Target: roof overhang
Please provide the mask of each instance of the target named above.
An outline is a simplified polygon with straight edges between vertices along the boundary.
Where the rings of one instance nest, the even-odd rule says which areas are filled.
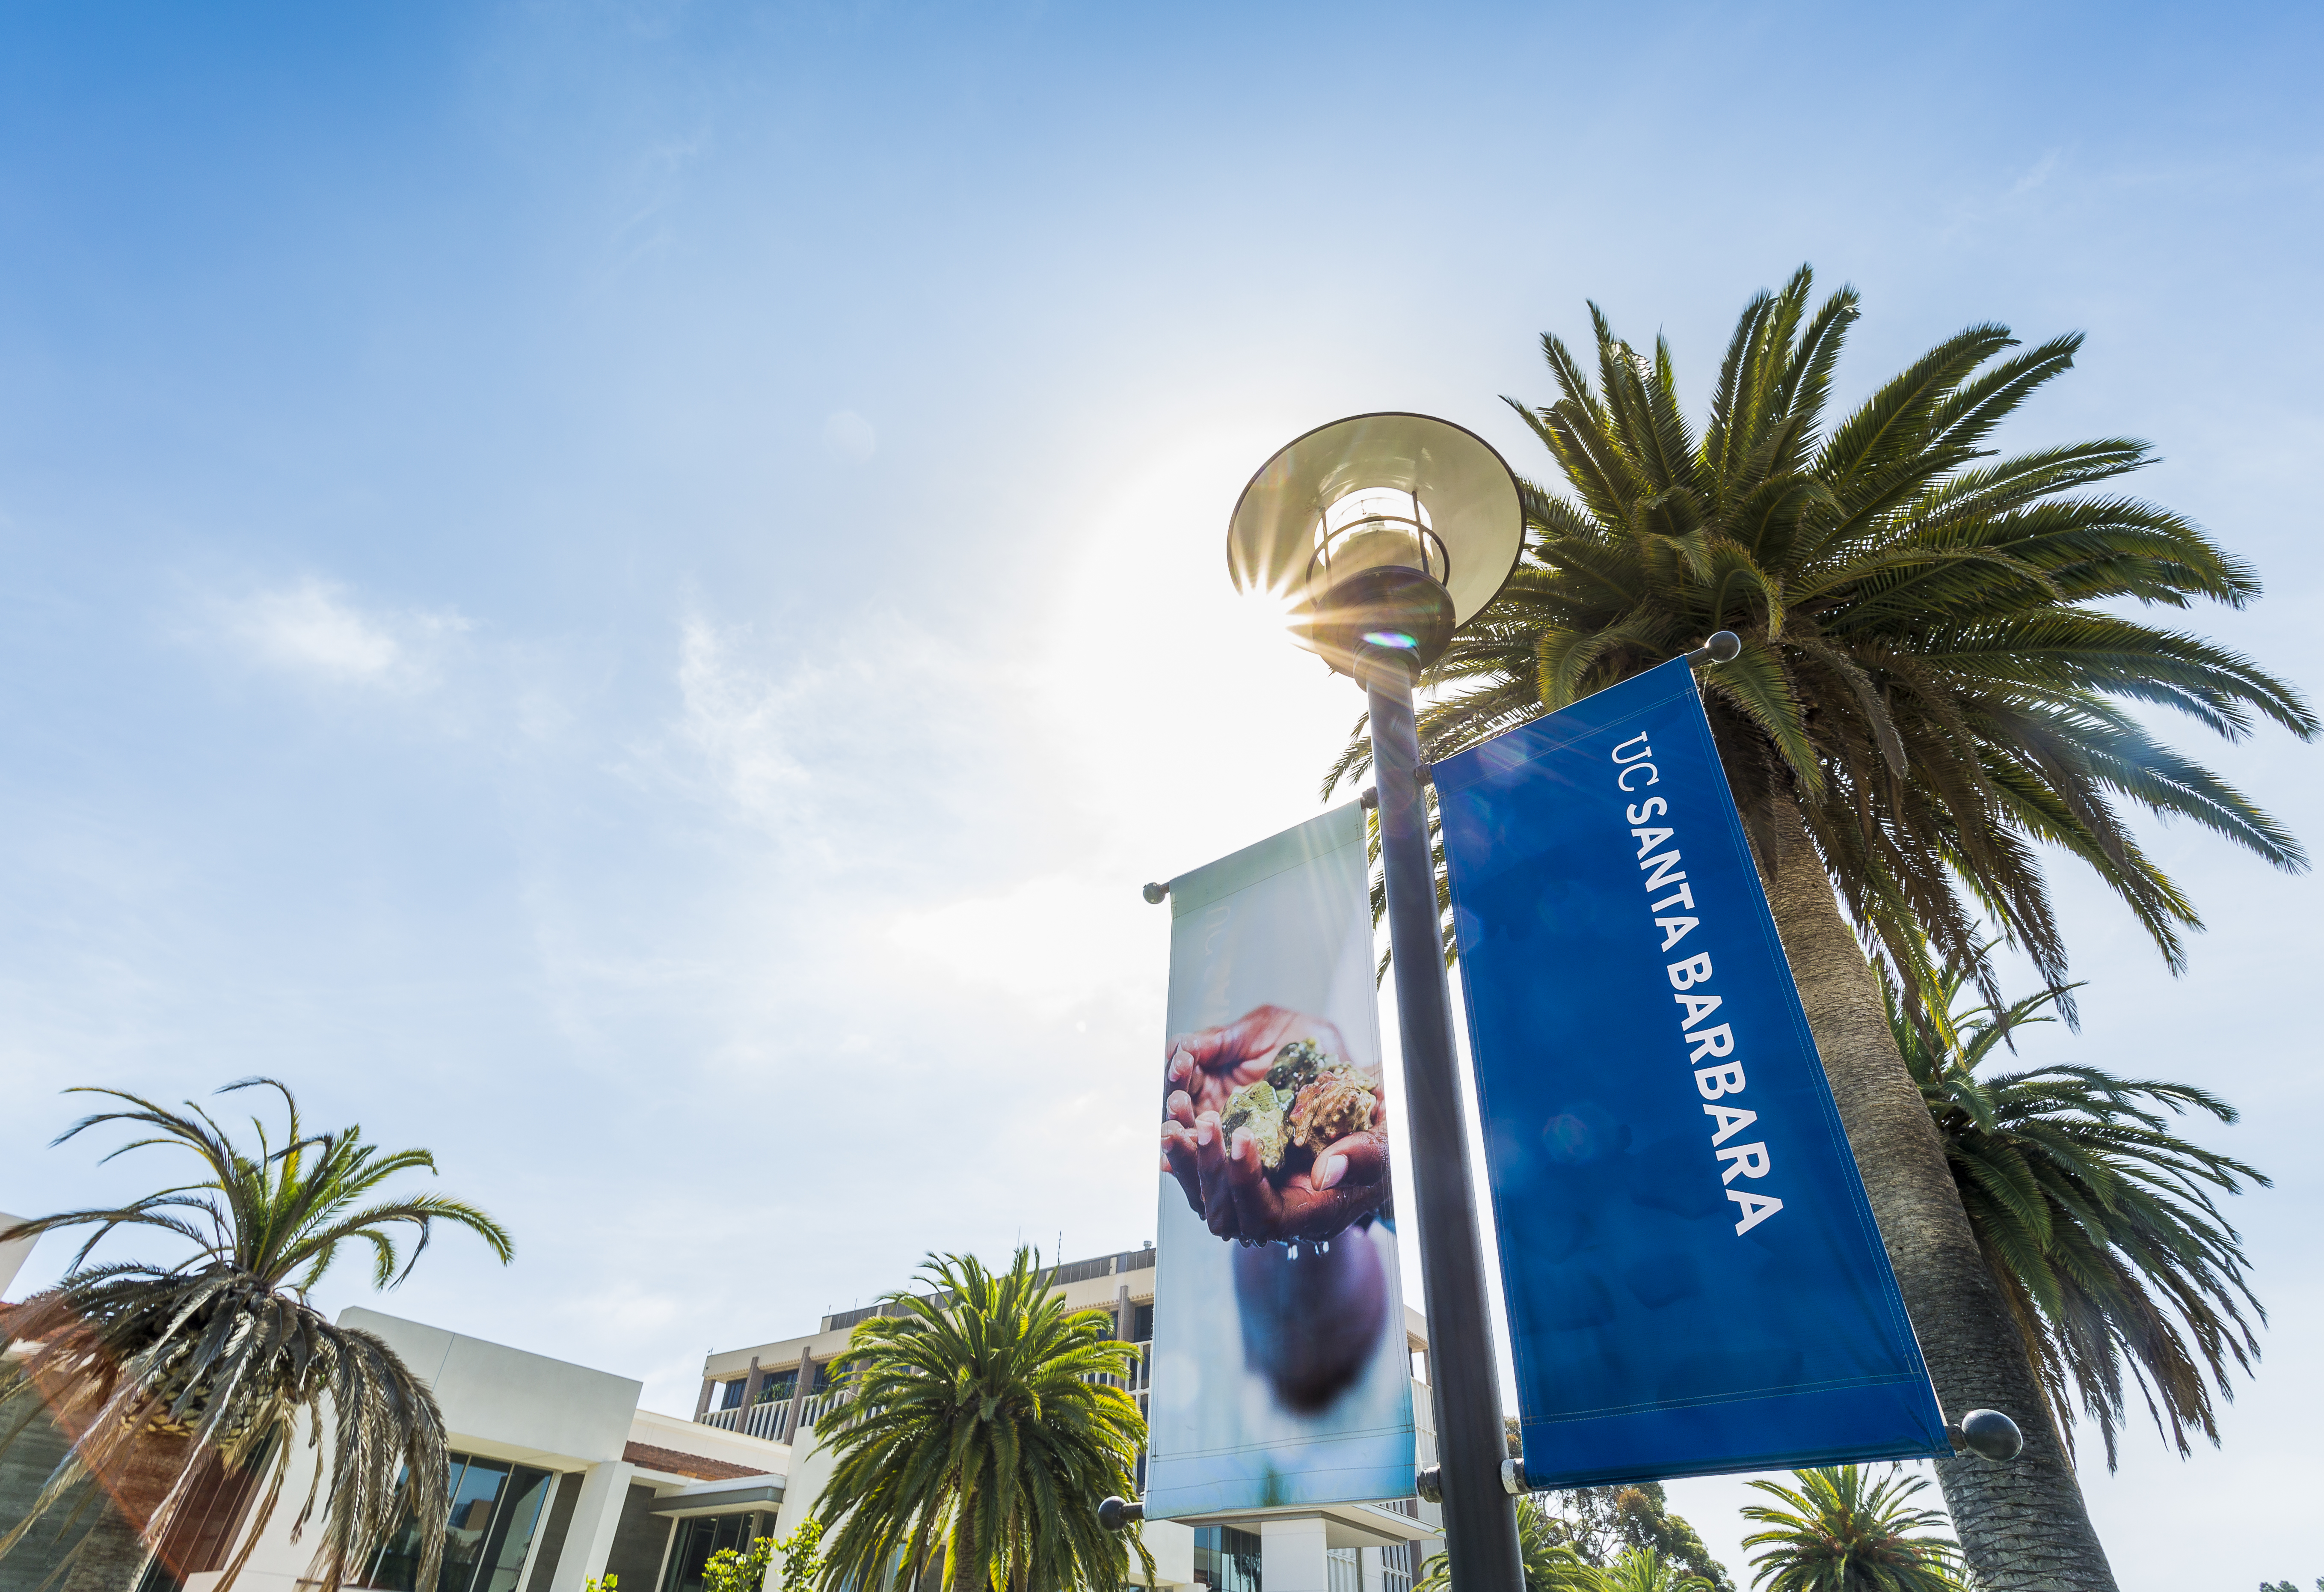
[[[1443,1535],[1443,1527],[1372,1503],[1344,1503],[1168,1517],[1184,1525],[1231,1525],[1255,1531],[1263,1521],[1319,1516],[1324,1523],[1328,1549],[1398,1546]]]
[[[732,1481],[702,1484],[659,1495],[647,1511],[654,1515],[670,1518],[761,1511],[781,1503],[784,1494],[784,1478],[771,1476],[760,1479],[746,1478]]]

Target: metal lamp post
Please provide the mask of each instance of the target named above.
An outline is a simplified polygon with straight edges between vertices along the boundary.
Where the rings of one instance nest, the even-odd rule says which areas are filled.
[[[1512,1496],[1503,1484],[1505,1449],[1495,1354],[1450,1010],[1413,700],[1415,677],[1445,651],[1455,626],[1482,608],[1509,578],[1523,544],[1522,513],[1515,477],[1492,447],[1460,426],[1414,413],[1355,416],[1306,433],[1274,455],[1247,486],[1230,522],[1229,563],[1238,588],[1289,593],[1296,598],[1295,634],[1367,691],[1378,799],[1378,816],[1410,1125],[1446,1541],[1464,1592],[1521,1592],[1524,1578]]]

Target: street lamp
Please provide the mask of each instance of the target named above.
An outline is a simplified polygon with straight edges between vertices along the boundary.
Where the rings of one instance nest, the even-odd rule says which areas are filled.
[[[1380,843],[1406,1088],[1447,1547],[1465,1592],[1520,1592],[1524,1580],[1513,1499],[1505,1485],[1499,1382],[1453,1041],[1412,697],[1416,673],[1444,653],[1455,627],[1484,607],[1509,578],[1523,544],[1522,513],[1515,477],[1492,447],[1460,426],[1416,413],[1356,415],[1305,433],[1277,453],[1247,485],[1230,523],[1228,561],[1237,587],[1292,596],[1296,635],[1368,692]]]

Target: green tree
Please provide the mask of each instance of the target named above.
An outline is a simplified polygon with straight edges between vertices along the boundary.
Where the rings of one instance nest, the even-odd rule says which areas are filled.
[[[837,1457],[816,1514],[828,1532],[824,1583],[876,1588],[900,1567],[917,1577],[938,1561],[947,1592],[1119,1587],[1127,1578],[1132,1548],[1150,1584],[1157,1571],[1141,1539],[1103,1530],[1096,1511],[1104,1495],[1135,1494],[1134,1467],[1146,1439],[1145,1422],[1123,1384],[1135,1365],[1135,1347],[1112,1340],[1112,1318],[1099,1310],[1067,1313],[1030,1249],[1019,1247],[1008,1272],[992,1273],[973,1257],[931,1254],[920,1274],[933,1298],[900,1291],[884,1299],[892,1311],[858,1324],[838,1369],[853,1396],[825,1419],[820,1436]]]
[[[1963,1584],[1958,1568],[1958,1544],[1928,1532],[1944,1522],[1941,1513],[1912,1503],[1928,1483],[1892,1467],[1876,1482],[1866,1467],[1849,1466],[1794,1472],[1795,1487],[1757,1478],[1748,1485],[1777,1499],[1781,1506],[1746,1504],[1742,1515],[1768,1528],[1745,1538],[1745,1547],[1768,1550],[1753,1557],[1754,1585],[1772,1592],[1958,1592]]]
[[[2192,1086],[2121,1078],[2096,1067],[2061,1065],[1982,1075],[1977,1070],[2020,1026],[2055,1020],[2043,1014],[2062,992],[2044,991],[2002,1008],[1960,1004],[1966,975],[1948,968],[1932,982],[1929,1009],[1912,1014],[1892,984],[1887,990],[1890,1028],[1937,1125],[1971,1228],[2002,1292],[2062,1440],[2070,1445],[2076,1404],[2100,1430],[2113,1468],[2128,1371],[2159,1430],[2185,1456],[2195,1432],[2218,1442],[2211,1388],[2230,1398],[2229,1362],[2247,1371],[2259,1348],[2244,1309],[2265,1319],[2247,1284],[2240,1237],[2218,1209],[2215,1194],[2241,1192],[2243,1180],[2271,1186],[2258,1170],[2173,1134],[2168,1114],[2201,1113],[2230,1125],[2237,1115],[2226,1102]]]
[[[1542,340],[1560,398],[1523,416],[1547,448],[1565,491],[1525,486],[1527,546],[1512,580],[1425,677],[1435,697],[1420,721],[1426,755],[1439,758],[1686,652],[1720,628],[1742,636],[1740,657],[1703,673],[1703,699],[1825,1068],[1941,1402],[1950,1413],[1987,1406],[2028,1415],[2028,1450],[2007,1468],[1967,1456],[1939,1464],[1946,1496],[1979,1575],[1995,1589],[2113,1587],[2065,1452],[2034,1412],[2043,1399],[1953,1185],[1941,1142],[1890,1033],[1871,957],[1916,998],[1934,955],[1973,968],[1988,999],[1999,998],[1979,951],[1982,915],[2061,986],[2067,960],[2039,859],[2044,845],[2077,856],[2121,897],[2177,970],[2195,908],[2131,836],[2123,808],[2190,818],[2284,869],[2305,867],[2299,844],[2242,794],[2143,729],[2133,710],[2167,706],[2233,739],[2264,717],[2311,738],[2319,722],[2290,686],[2186,631],[2147,625],[2100,605],[2247,604],[2257,579],[2186,518],[2107,488],[2153,458],[2144,443],[2111,438],[2000,458],[1987,446],[1997,426],[2073,361],[2078,336],[2021,351],[2005,327],[1975,325],[1937,345],[1833,424],[1825,416],[1835,366],[1858,300],[1846,289],[1815,306],[1804,266],[1781,292],[1755,297],[1737,323],[1699,436],[1682,415],[1669,347],[1641,356],[1593,308],[1598,379],[1554,336]],[[1369,761],[1360,734],[1334,767],[1325,789]]]
[[[1519,1496],[1516,1505],[1526,1592],[1600,1592],[1602,1571],[1564,1541],[1558,1521],[1536,1495]],[[1459,1585],[1447,1554],[1440,1552],[1425,1561],[1413,1592],[1451,1592]]]
[[[1713,1583],[1665,1560],[1652,1548],[1632,1548],[1623,1553],[1600,1575],[1600,1592],[1714,1592]]]
[[[1677,1575],[1704,1582],[1715,1592],[1730,1592],[1731,1581],[1687,1521],[1669,1511],[1665,1491],[1658,1482],[1643,1482],[1585,1488],[1562,1489],[1543,1495],[1559,1540],[1572,1547],[1589,1564],[1609,1568],[1628,1553],[1648,1551]]]
[[[115,1591],[148,1550],[163,1547],[205,1462],[257,1472],[253,1543],[281,1498],[302,1414],[309,1444],[323,1448],[327,1410],[333,1436],[297,1517],[302,1526],[319,1513],[322,1536],[309,1579],[334,1592],[410,1509],[423,1524],[420,1586],[433,1586],[449,1509],[444,1421],[430,1392],[377,1336],[332,1324],[307,1299],[346,1246],[370,1253],[374,1287],[392,1288],[408,1275],[439,1221],[471,1230],[506,1263],[513,1244],[501,1225],[475,1207],[432,1194],[376,1195],[399,1173],[436,1169],[428,1150],[380,1151],[355,1126],[320,1134],[306,1130],[289,1087],[253,1078],[220,1092],[266,1087],[281,1094],[287,1118],[279,1147],[256,1118],[257,1151],[245,1152],[196,1104],[179,1114],[120,1090],[76,1088],[127,1103],[76,1122],[55,1143],[112,1122],[142,1133],[105,1158],[154,1145],[192,1152],[208,1174],[114,1208],[69,1211],[13,1226],[0,1239],[94,1226],[59,1284],[0,1310],[0,1349],[26,1346],[0,1384],[0,1447],[31,1419],[30,1401],[44,1401],[60,1429],[78,1435],[23,1517],[0,1541],[3,1556],[61,1504],[69,1521],[101,1492],[115,1499],[143,1543],[106,1542],[106,1510],[75,1546],[65,1585]],[[88,1262],[101,1241],[123,1232],[167,1234],[194,1251],[173,1264]],[[250,1550],[246,1545],[218,1585],[230,1587]]]
[[[730,1548],[716,1550],[706,1562],[704,1573],[705,1592],[763,1592],[777,1544],[771,1535],[761,1535],[753,1539],[743,1551]]]
[[[802,1521],[790,1534],[776,1545],[782,1557],[780,1592],[811,1592],[820,1582],[825,1564],[819,1548],[824,1531],[822,1523],[811,1517]]]

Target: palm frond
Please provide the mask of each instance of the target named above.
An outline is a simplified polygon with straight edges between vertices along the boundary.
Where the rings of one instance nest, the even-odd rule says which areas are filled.
[[[257,1152],[246,1152],[198,1105],[175,1111],[121,1090],[86,1088],[125,1104],[78,1120],[56,1143],[114,1122],[151,1130],[103,1159],[156,1145],[191,1152],[211,1175],[115,1208],[69,1211],[17,1225],[0,1238],[79,1227],[94,1228],[57,1285],[0,1310],[0,1348],[27,1346],[0,1381],[0,1453],[42,1410],[72,1441],[22,1518],[0,1538],[3,1557],[41,1522],[62,1515],[68,1529],[100,1491],[134,1499],[134,1522],[151,1549],[167,1552],[205,1464],[251,1473],[258,1495],[240,1557],[226,1566],[215,1592],[227,1592],[281,1499],[296,1443],[329,1447],[292,1523],[293,1541],[313,1523],[322,1528],[309,1580],[331,1592],[359,1572],[387,1534],[409,1516],[420,1522],[420,1585],[433,1585],[449,1510],[444,1421],[429,1391],[377,1337],[332,1324],[304,1299],[340,1243],[368,1243],[379,1255],[379,1284],[390,1285],[391,1226],[449,1221],[482,1235],[504,1262],[513,1251],[507,1232],[477,1208],[424,1196],[349,1208],[391,1176],[434,1166],[424,1150],[382,1153],[352,1127],[335,1134],[306,1134],[291,1090],[276,1079],[244,1079],[226,1088],[271,1088],[281,1097],[287,1123],[278,1149],[264,1122],[256,1123]],[[87,1262],[107,1237],[158,1231],[185,1243],[191,1252],[171,1264]]]

